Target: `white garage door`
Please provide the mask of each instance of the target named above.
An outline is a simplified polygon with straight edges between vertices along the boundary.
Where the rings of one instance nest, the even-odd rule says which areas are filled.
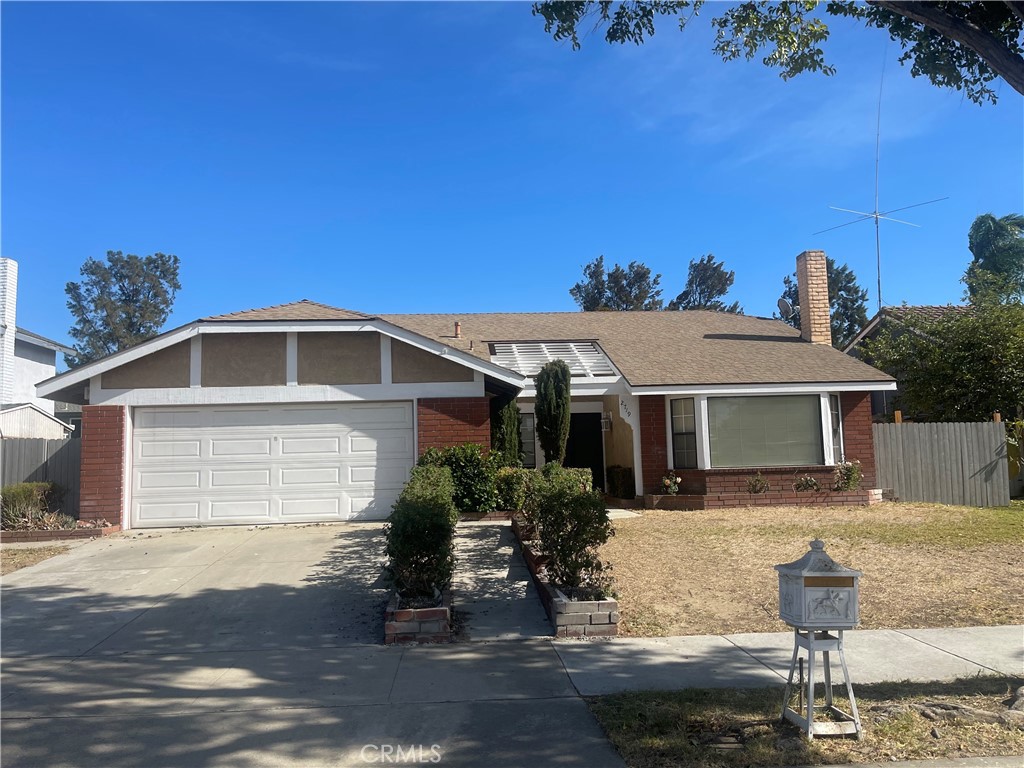
[[[358,518],[380,519],[388,516],[414,462],[413,414],[411,402],[138,408],[134,411],[131,517],[132,527],[152,527],[334,521]]]

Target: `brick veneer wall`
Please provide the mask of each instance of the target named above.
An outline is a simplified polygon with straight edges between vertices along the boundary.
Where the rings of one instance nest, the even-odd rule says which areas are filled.
[[[120,525],[125,498],[124,469],[126,442],[126,410],[124,406],[84,406],[82,410],[81,465],[79,514],[80,520],[105,520],[114,525]]]
[[[669,465],[666,427],[665,398],[659,395],[639,396],[639,409],[642,479],[645,494],[659,493],[661,479]]]
[[[418,443],[417,455],[421,454],[429,447],[441,448],[469,443],[482,444],[485,448],[490,449],[490,428],[489,405],[487,396],[476,398],[430,398],[420,399],[417,404]]]
[[[846,460],[860,460],[863,477],[861,484],[861,488],[876,488],[877,478],[874,449],[872,425],[871,392],[845,392],[840,394],[840,405],[843,423],[843,435]]]

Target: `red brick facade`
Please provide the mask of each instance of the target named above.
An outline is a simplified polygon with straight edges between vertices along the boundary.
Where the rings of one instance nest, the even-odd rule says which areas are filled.
[[[84,406],[82,412],[82,433],[79,517],[83,520],[105,520],[114,525],[120,525],[125,501],[124,479],[126,440],[126,409],[122,406]]]
[[[469,443],[476,443],[490,449],[490,429],[489,402],[487,397],[475,398],[434,398],[420,399],[417,403],[417,426],[418,436],[417,455],[421,455],[428,447],[441,448]]]
[[[643,484],[645,494],[659,494],[661,479],[669,465],[665,399],[661,396],[640,396],[639,403]],[[840,395],[845,453],[847,460],[860,460],[863,476],[860,489],[874,488],[876,483],[872,430],[870,392],[847,392]],[[759,470],[772,488],[771,503],[866,503],[867,495],[864,490],[848,495],[795,493],[791,487],[798,476],[814,476],[825,490],[831,488],[833,481],[833,467],[772,467]],[[757,468],[736,469],[680,470],[680,494],[707,496],[707,506],[721,506],[714,501],[736,503],[729,495],[739,493],[748,499],[747,480],[757,472]]]

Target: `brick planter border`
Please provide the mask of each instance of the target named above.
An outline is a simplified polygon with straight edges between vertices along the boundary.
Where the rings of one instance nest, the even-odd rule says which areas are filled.
[[[607,637],[617,636],[620,615],[617,601],[612,599],[596,601],[571,601],[551,585],[546,570],[547,556],[536,551],[528,542],[524,542],[517,522],[513,517],[512,530],[518,542],[527,566],[550,621],[555,630],[555,636],[559,638]]]
[[[58,541],[97,538],[103,537],[120,532],[121,528],[118,524],[114,526],[90,528],[81,528],[65,530],[43,531],[0,531],[0,543],[35,542]]]
[[[385,611],[385,644],[407,644],[448,643],[452,641],[451,628],[451,593],[447,589],[442,595],[441,605],[436,607],[409,609],[399,608],[400,599],[397,592],[393,592]]]

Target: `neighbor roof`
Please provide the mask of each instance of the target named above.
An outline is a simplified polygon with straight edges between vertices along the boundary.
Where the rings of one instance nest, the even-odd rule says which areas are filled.
[[[345,320],[370,320],[374,317],[359,312],[335,307],[305,299],[296,302],[246,310],[202,318],[201,322],[276,321],[322,321]]]
[[[30,331],[21,327],[16,327],[15,332],[18,339],[44,348],[68,354],[74,353],[74,349],[58,342]]]
[[[485,359],[490,359],[489,341],[596,341],[631,386],[709,385],[841,382],[892,382],[892,377],[831,347],[804,341],[797,330],[778,320],[713,311],[654,311],[620,312],[598,312],[459,314],[402,314],[380,315],[381,319]],[[461,323],[461,338],[454,338],[454,322]]]
[[[949,314],[963,315],[971,311],[973,307],[969,305],[904,305],[884,307],[874,316],[869,321],[851,342],[847,344],[843,351],[850,354],[864,339],[870,336],[879,326],[883,319],[890,318],[898,322],[911,315],[916,316],[928,322],[935,322]]]

